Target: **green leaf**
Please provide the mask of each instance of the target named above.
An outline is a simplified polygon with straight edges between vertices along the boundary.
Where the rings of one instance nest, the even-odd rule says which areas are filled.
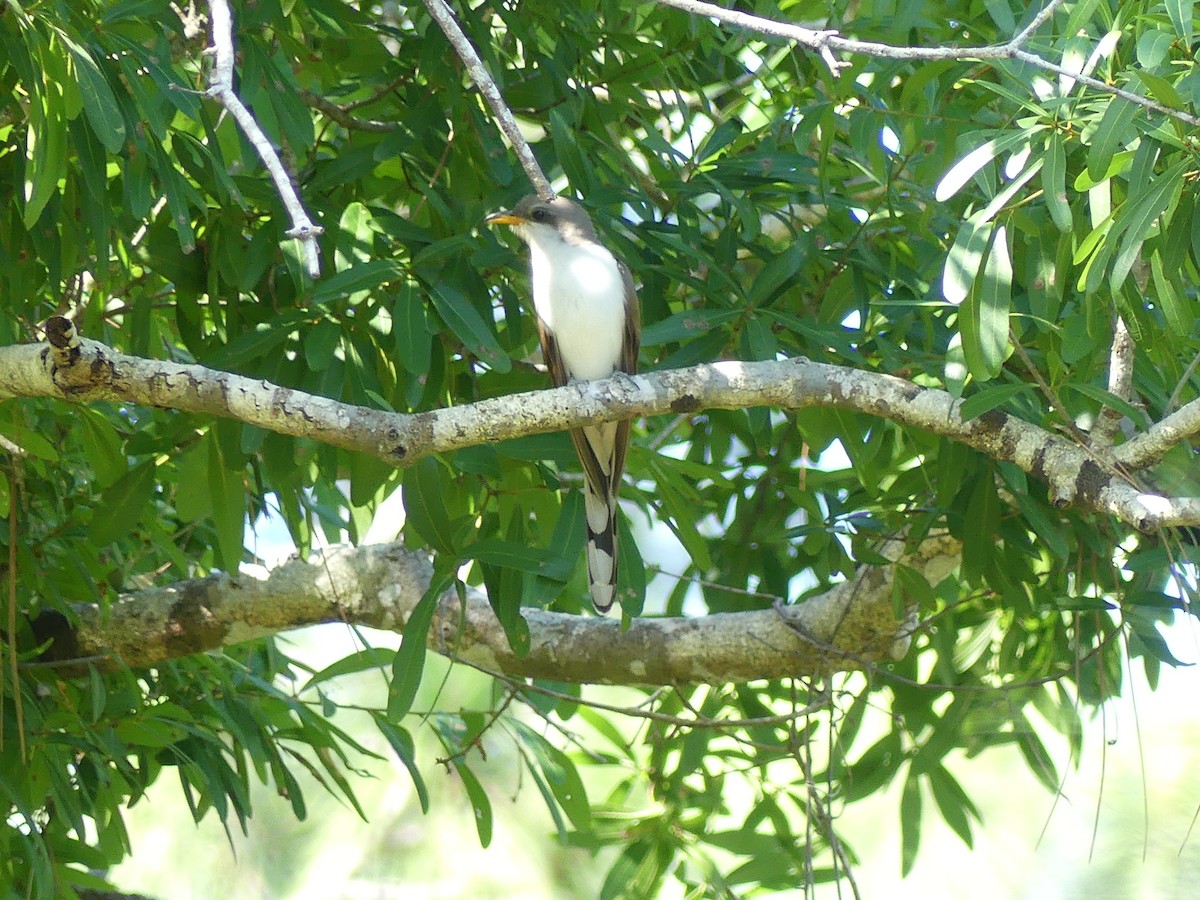
[[[948,254],[943,273],[942,294],[948,302],[955,305],[961,304],[969,297],[993,231],[993,225],[989,222],[981,222],[975,215],[963,222]]]
[[[487,324],[464,294],[455,287],[445,282],[440,282],[434,285],[430,295],[436,310],[452,334],[473,354],[495,372],[503,374],[511,370],[511,360],[500,345],[493,329]]]
[[[375,233],[378,229],[372,212],[366,205],[358,201],[351,201],[344,209],[338,223],[338,238],[335,255],[335,263],[339,273],[346,271],[357,263],[365,263],[373,259],[373,246]]]
[[[957,194],[976,173],[999,155],[1027,143],[1030,136],[1026,130],[1011,132],[1004,132],[967,153],[950,168],[938,183],[935,189],[935,199],[940,202],[944,202]]]
[[[333,361],[342,336],[342,328],[337,322],[330,319],[322,319],[304,335],[304,355],[309,368],[314,371],[325,371]]]
[[[1012,281],[1013,273],[1008,249],[1006,229],[1000,225],[996,230],[982,273],[970,294],[959,308],[959,327],[962,334],[964,356],[973,377],[978,380],[990,380],[1000,372],[1008,347]]]
[[[325,681],[345,675],[382,668],[393,662],[397,652],[388,648],[369,647],[340,659],[313,675],[301,688],[301,692],[306,691]]]
[[[513,720],[512,724],[521,742],[537,762],[553,795],[576,829],[586,832],[591,824],[591,809],[583,783],[574,764],[567,755],[519,720]]]
[[[445,476],[439,463],[432,457],[425,457],[408,468],[404,473],[402,501],[406,513],[405,526],[406,530],[410,527],[432,548],[443,553],[454,554],[456,542],[448,513],[443,498],[443,480]]]
[[[1071,232],[1073,224],[1072,215],[1066,194],[1065,176],[1066,168],[1064,143],[1060,133],[1054,131],[1047,140],[1045,162],[1042,173],[1042,181],[1046,204],[1055,225],[1062,233]]]
[[[218,566],[227,572],[236,573],[241,563],[244,551],[244,533],[246,513],[242,468],[240,462],[227,457],[215,429],[208,434],[208,482],[200,489],[206,489],[212,499],[213,522],[217,537],[216,556]]]
[[[397,723],[410,711],[421,681],[426,654],[428,632],[442,594],[454,581],[453,575],[448,573],[435,574],[429,587],[415,606],[404,627],[404,638],[400,647],[396,652],[392,664],[392,681],[389,686],[387,716],[391,722]]]
[[[921,802],[920,786],[918,776],[910,770],[903,787],[900,806],[902,863],[901,868],[901,876],[907,876],[912,870],[915,864],[920,840]]]
[[[1080,382],[1065,384],[1061,390],[1079,393],[1115,410],[1127,417],[1133,422],[1140,425],[1146,422],[1146,413],[1129,402],[1096,385]]]
[[[416,762],[415,744],[411,735],[403,726],[394,724],[382,715],[377,713],[372,715],[375,723],[409,773],[414,785],[423,813],[429,813],[429,793]]]
[[[126,136],[124,119],[108,81],[87,51],[60,31],[58,35],[71,54],[74,64],[74,72],[78,80],[85,114],[93,131],[107,150],[111,153],[118,153],[123,147]]]
[[[973,838],[970,822],[970,817],[980,818],[978,811],[959,783],[944,766],[939,765],[928,772],[931,791],[943,819],[968,847],[973,847]]]
[[[1190,47],[1193,41],[1194,3],[1189,0],[1165,0],[1166,11],[1173,27],[1183,46]]]
[[[309,293],[309,303],[316,306],[324,306],[334,301],[355,293],[373,290],[381,285],[404,276],[406,270],[397,261],[384,259],[353,263],[349,268],[315,284]]]
[[[1107,170],[1118,147],[1129,145],[1135,136],[1132,126],[1133,120],[1137,114],[1139,107],[1129,101],[1115,96],[1109,103],[1095,131],[1091,137],[1091,144],[1087,158],[1087,173],[1094,181],[1099,182]]]
[[[982,414],[1006,403],[1012,398],[1021,394],[1031,394],[1036,392],[1036,388],[1029,384],[1020,383],[994,386],[975,393],[962,402],[958,410],[959,415],[963,421],[969,421],[976,418]]]
[[[493,824],[493,811],[489,800],[485,791],[477,778],[467,765],[457,758],[453,763],[455,770],[461,779],[469,800],[471,804],[481,846],[487,848],[490,844],[492,838]]]
[[[701,336],[720,325],[732,321],[742,314],[740,310],[705,309],[701,308],[677,313],[643,329],[641,343],[642,347],[654,347],[669,343],[674,343]]]
[[[640,616],[644,607],[647,584],[646,568],[638,544],[630,530],[628,523],[624,517],[618,515],[619,553],[617,594],[621,607],[623,621]]]
[[[808,248],[798,240],[789,243],[786,249],[770,258],[756,275],[746,296],[746,304],[751,307],[756,307],[770,302],[787,284],[795,279],[798,271],[807,262]]]
[[[154,493],[156,470],[155,462],[151,460],[140,464],[131,469],[103,492],[97,518],[93,523],[90,534],[91,541],[99,547],[125,537],[131,533],[140,520]]]
[[[1135,69],[1135,73],[1147,88],[1152,97],[1168,107],[1174,109],[1183,110],[1187,109],[1187,103],[1173,84],[1165,78],[1142,69]]]
[[[486,564],[509,568],[560,581],[566,581],[571,574],[562,557],[555,551],[531,547],[526,544],[489,538],[477,542],[467,547],[463,554],[464,559],[474,559]]]
[[[1114,222],[1114,232],[1123,232],[1124,236],[1119,253],[1113,263],[1109,288],[1114,294],[1118,293],[1152,227],[1160,215],[1177,202],[1183,187],[1183,175],[1189,160],[1184,158],[1157,177],[1147,190],[1128,201]]]
[[[120,437],[110,421],[97,411],[82,406],[78,412],[86,437],[82,442],[86,456],[94,474],[96,486],[103,488],[113,483],[128,470],[128,461],[122,449]]]
[[[965,572],[972,577],[976,577],[987,569],[988,564],[996,551],[994,536],[999,528],[1000,504],[991,466],[987,466],[971,491],[963,527],[963,563]]]
[[[1168,277],[1163,268],[1163,264],[1160,254],[1156,253],[1150,257],[1151,274],[1155,288],[1155,298],[1170,331],[1178,338],[1186,340],[1191,336],[1195,321],[1193,302],[1188,299],[1172,277]]]
[[[59,86],[48,78],[29,102],[29,125],[26,137],[26,165],[24,183],[24,208],[22,220],[25,229],[31,229],[38,222],[49,200],[57,193],[59,181],[65,176],[67,160],[66,151],[67,114]]]
[[[432,343],[428,314],[421,294],[416,284],[410,281],[401,286],[392,309],[393,333],[397,358],[406,371],[418,377],[426,375],[430,370]]]
[[[47,438],[17,421],[0,419],[0,434],[7,438],[17,447],[34,457],[52,463],[58,462],[60,458],[59,452]]]

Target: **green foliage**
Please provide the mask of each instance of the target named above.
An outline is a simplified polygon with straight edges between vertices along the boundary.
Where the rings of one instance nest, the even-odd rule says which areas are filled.
[[[663,693],[653,709],[664,715],[755,720],[717,730],[651,719],[633,741],[611,715],[569,701],[521,697],[549,721],[588,727],[587,753],[508,708],[411,715],[425,647],[407,639],[397,656],[364,650],[297,686],[301,667],[268,641],[140,671],[66,679],[39,665],[38,616],[114,600],[120,591],[238,566],[246,516],[278,515],[303,553],[323,538],[358,540],[378,503],[402,489],[407,543],[431,549],[445,588],[468,561],[467,582],[486,590],[515,648],[527,645],[522,605],[577,612],[586,604],[576,463],[564,435],[529,437],[424,460],[402,472],[338,448],[166,409],[4,400],[0,415],[5,457],[0,503],[13,512],[0,554],[12,595],[0,697],[0,791],[10,812],[0,833],[0,896],[66,897],[130,851],[121,811],[173,766],[192,814],[248,825],[250,780],[271,781],[304,817],[297,765],[354,806],[353,739],[331,723],[324,681],[375,666],[390,672],[388,703],[373,719],[414,780],[424,809],[434,802],[412,732],[432,728],[466,791],[484,845],[497,816],[471,756],[484,740],[510,740],[564,843],[618,848],[602,896],[651,896],[672,878],[702,895],[731,896],[838,878],[854,862],[853,835],[839,834],[830,810],[901,782],[902,871],[917,858],[920,818],[937,815],[968,844],[981,817],[947,759],[1013,743],[1050,790],[1059,778],[1044,740],[1051,729],[1077,743],[1081,711],[1121,691],[1125,651],[1154,675],[1174,658],[1156,628],[1180,603],[1168,594],[1173,568],[1196,557],[1172,535],[1145,537],[1090,511],[1054,508],[1043,485],[979,452],[877,418],[822,409],[713,411],[636,423],[625,500],[675,533],[688,558],[677,582],[647,588],[631,534],[623,535],[625,611],[729,612],[817,594],[877,557],[881,536],[949,531],[964,542],[962,570],[934,585],[908,570],[897,606],[916,604],[927,624],[909,655],[885,670],[820,685],[786,681]],[[1020,60],[914,62],[853,55],[835,76],[817,55],[651,3],[507,4],[486,0],[461,19],[551,176],[584,198],[604,239],[628,261],[642,289],[644,369],[795,356],[896,375],[964,397],[968,419],[999,409],[1044,426],[1086,428],[1109,403],[1142,428],[1198,394],[1194,368],[1200,235],[1193,126]],[[308,211],[323,227],[321,280],[308,279],[284,209],[253,147],[202,91],[205,36],[190,33],[162,1],[8,2],[0,18],[0,345],[29,341],[46,317],[71,309],[82,333],[131,354],[190,361],[365,406],[412,412],[543,387],[519,252],[475,226],[529,189],[441,34],[419,5],[386,14],[322,0],[246,3],[235,10],[239,93],[287,161]],[[1181,112],[1198,105],[1190,5],[1113,2],[1063,5],[1026,49]],[[1033,13],[1022,4],[865,3],[822,8],[843,36],[924,48],[1006,41]],[[1136,339],[1135,406],[1107,394],[1106,363],[1118,312]],[[1154,476],[1194,494],[1194,460],[1181,447]],[[861,727],[868,704],[891,713],[882,733]],[[825,699],[822,714],[787,720],[788,710]],[[608,775],[608,793],[588,795],[592,768]],[[414,616],[414,632],[433,615],[433,592]]]

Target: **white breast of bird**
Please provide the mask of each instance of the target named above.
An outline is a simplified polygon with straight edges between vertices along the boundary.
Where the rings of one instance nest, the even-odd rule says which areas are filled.
[[[568,244],[552,237],[548,240],[531,240],[532,292],[537,313],[554,336],[565,368],[570,376],[583,381],[609,377],[618,367],[622,349],[625,313],[624,283],[616,260],[608,250],[599,244]]]

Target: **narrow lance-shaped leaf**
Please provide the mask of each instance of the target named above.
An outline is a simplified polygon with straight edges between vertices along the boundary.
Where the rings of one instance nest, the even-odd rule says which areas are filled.
[[[987,380],[999,373],[1007,349],[1009,325],[1008,320],[1011,303],[1012,267],[1008,249],[1006,229],[1002,226],[997,229],[980,276],[966,299],[960,306],[958,323],[962,338],[963,353],[970,372],[977,380]]]
[[[1194,31],[1194,3],[1187,0],[1166,0],[1165,5],[1168,16],[1183,46],[1190,47],[1192,43]]]
[[[1119,291],[1152,227],[1160,215],[1177,202],[1182,189],[1184,168],[1190,161],[1185,159],[1180,161],[1159,176],[1144,193],[1128,201],[1114,225],[1114,232],[1123,230],[1124,234],[1119,253],[1114,261],[1110,281],[1110,289],[1114,294]]]
[[[1023,130],[1003,134],[999,137],[990,140],[966,154],[947,171],[935,189],[935,199],[942,202],[951,198],[984,166],[999,155],[1028,141],[1029,134]]]
[[[1139,108],[1129,101],[1118,97],[1111,101],[1092,136],[1092,141],[1087,160],[1087,172],[1093,179],[1098,180],[1102,177],[1118,147],[1129,142],[1134,136],[1131,124]]]
[[[1072,227],[1072,216],[1066,194],[1065,173],[1065,150],[1061,134],[1054,131],[1047,140],[1045,163],[1042,174],[1042,181],[1046,204],[1052,220],[1057,228],[1063,232],[1069,232]]]
[[[434,576],[428,589],[414,608],[404,628],[404,638],[400,647],[396,652],[392,665],[392,681],[389,686],[387,715],[390,722],[398,722],[410,711],[420,685],[426,654],[426,644],[428,632],[441,595],[454,580],[451,572]]]
[[[1195,319],[1191,301],[1187,299],[1171,277],[1164,272],[1161,257],[1156,253],[1150,259],[1152,277],[1155,288],[1155,297],[1170,331],[1181,339],[1187,339],[1191,334]]]
[[[956,305],[960,304],[968,297],[977,274],[992,231],[992,224],[980,221],[973,215],[963,223],[948,254],[943,274],[942,285],[943,295],[948,302]]]
[[[93,131],[107,150],[116,154],[123,146],[126,135],[124,121],[115,97],[107,80],[91,56],[83,47],[60,32],[59,36],[71,54],[75,72],[78,79],[85,114]]]

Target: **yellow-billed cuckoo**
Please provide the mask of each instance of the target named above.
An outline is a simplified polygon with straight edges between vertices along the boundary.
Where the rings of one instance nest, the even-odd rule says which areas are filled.
[[[548,201],[531,194],[510,210],[488,216],[486,223],[509,225],[530,247],[532,292],[543,356],[556,387],[572,381],[607,378],[617,371],[635,374],[640,337],[640,313],[635,289],[628,268],[598,241],[591,219],[579,205],[561,196]],[[596,610],[606,612],[614,602],[617,577],[617,504],[629,433],[629,421],[571,429],[570,434],[585,474],[585,509],[588,532],[587,552],[591,594]]]

